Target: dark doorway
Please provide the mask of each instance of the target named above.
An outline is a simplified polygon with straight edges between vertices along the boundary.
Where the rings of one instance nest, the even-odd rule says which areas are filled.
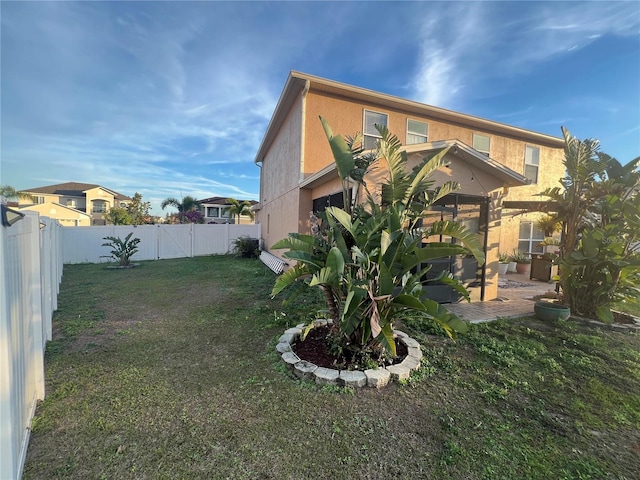
[[[442,271],[449,272],[469,289],[480,288],[480,299],[484,299],[486,264],[479,268],[475,258],[456,256],[436,259],[422,265],[423,270],[429,268],[422,277],[425,281],[424,291],[427,297],[442,303],[454,303],[460,300],[461,296],[449,286],[438,282],[429,281],[440,275]],[[489,209],[489,201],[487,197],[459,194],[449,194],[436,202],[429,210],[423,222],[424,227],[436,221],[451,220],[461,223],[474,233],[479,235],[486,257],[487,249]],[[456,243],[456,239],[442,235],[436,238],[427,239],[433,241]]]

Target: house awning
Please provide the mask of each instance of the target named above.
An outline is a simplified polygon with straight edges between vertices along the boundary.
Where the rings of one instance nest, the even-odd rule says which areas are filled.
[[[425,156],[437,150],[449,147],[452,147],[449,154],[460,159],[500,180],[504,186],[512,187],[528,185],[530,182],[526,177],[505,166],[458,140],[447,140],[404,146],[403,149],[407,154],[420,154]],[[335,162],[304,179],[300,184],[300,188],[313,188],[338,178]]]
[[[515,171],[503,165],[497,161],[456,139],[404,146],[404,150],[409,154],[422,154],[426,155],[436,150],[451,147],[450,154],[467,162],[472,166],[489,174],[500,180],[504,186],[512,187],[528,185],[531,182],[527,178]]]

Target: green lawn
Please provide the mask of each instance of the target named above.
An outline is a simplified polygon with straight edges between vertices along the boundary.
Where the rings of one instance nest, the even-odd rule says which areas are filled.
[[[46,400],[38,406],[23,478],[106,479],[140,478],[353,479],[451,478],[456,479],[539,479],[638,478],[640,458],[640,336],[585,329],[570,321],[546,326],[531,318],[475,326],[455,343],[432,334],[429,325],[415,324],[405,326],[424,346],[423,366],[405,385],[393,385],[381,391],[329,388],[293,379],[279,361],[273,346],[285,327],[307,320],[319,305],[313,294],[285,307],[268,297],[275,276],[257,260],[239,260],[228,256],[144,262],[139,269],[107,270],[101,265],[65,266],[58,309],[54,319],[55,340],[48,345],[46,360]]]

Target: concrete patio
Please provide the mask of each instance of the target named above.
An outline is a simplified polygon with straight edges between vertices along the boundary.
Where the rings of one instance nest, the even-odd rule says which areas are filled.
[[[534,314],[534,297],[554,290],[554,284],[537,280],[530,280],[528,274],[509,273],[499,279],[498,298],[493,301],[449,304],[445,305],[448,310],[471,323],[478,323],[492,321],[498,318],[508,318]]]

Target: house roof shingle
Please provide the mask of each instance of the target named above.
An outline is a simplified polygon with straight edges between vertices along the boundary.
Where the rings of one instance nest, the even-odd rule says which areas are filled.
[[[30,193],[37,193],[58,195],[75,196],[83,197],[85,191],[96,188],[101,188],[114,194],[114,197],[118,200],[131,200],[131,198],[108,188],[95,184],[75,182],[67,182],[65,183],[57,184],[22,190],[22,191]]]
[[[211,197],[200,200],[198,200],[198,203],[203,204],[211,204],[228,205],[227,199],[230,197],[223,197],[217,196],[215,197]],[[241,203],[245,201],[247,201],[251,203],[251,205],[257,204],[258,202],[254,200],[239,200]]]

